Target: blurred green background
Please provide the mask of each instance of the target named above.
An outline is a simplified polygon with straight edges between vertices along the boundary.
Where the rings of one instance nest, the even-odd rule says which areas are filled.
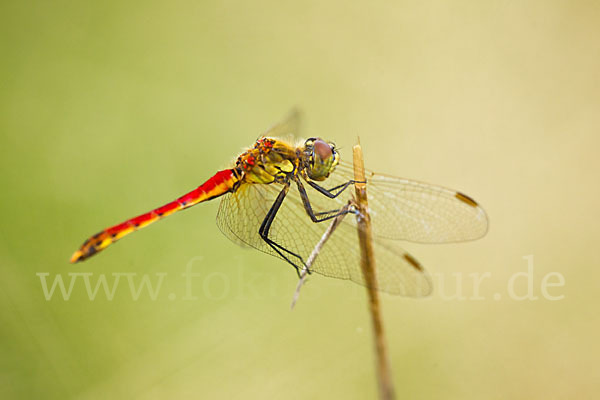
[[[362,287],[314,275],[304,289],[294,312],[288,309],[297,280],[291,268],[273,257],[236,247],[219,232],[214,222],[219,202],[206,203],[139,232],[88,262],[71,266],[67,260],[84,239],[98,230],[176,198],[224,167],[293,106],[301,106],[307,118],[303,134],[330,138],[348,152],[359,135],[370,169],[449,186],[473,196],[486,208],[492,224],[484,240],[460,245],[404,245],[438,280],[433,297],[418,300],[384,295],[382,300],[395,384],[399,399],[592,398],[599,392],[599,260],[598,159],[600,115],[600,6],[593,1],[278,2],[59,1],[3,1],[0,5],[0,157],[1,173],[0,302],[0,397],[48,399],[277,398],[295,399],[324,398],[364,399],[376,397],[370,322]],[[69,286],[70,273],[91,273],[92,287],[102,275],[112,284],[115,273],[128,274],[137,285],[145,273],[155,285],[162,273],[162,284],[155,300],[145,291],[134,301],[123,275],[111,301],[102,291],[90,301],[80,274],[67,301],[57,291],[46,301],[41,281],[51,284],[58,274]],[[537,300],[517,300],[508,296],[508,281],[518,273],[527,271],[529,254],[533,256],[533,290]],[[557,301],[543,298],[540,286],[545,274],[562,273],[566,285],[548,289]],[[200,276],[192,278],[194,300],[186,299],[186,264]],[[489,274],[475,299],[470,273]],[[460,289],[453,274],[459,274],[465,299],[447,298]],[[524,277],[515,286],[519,294],[528,290]]]

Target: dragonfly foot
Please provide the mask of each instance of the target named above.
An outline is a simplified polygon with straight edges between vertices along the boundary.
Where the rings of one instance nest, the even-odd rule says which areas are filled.
[[[313,274],[310,268],[305,265],[304,264],[301,270],[296,266],[294,266],[296,270],[297,274],[300,279],[302,279],[307,275]]]

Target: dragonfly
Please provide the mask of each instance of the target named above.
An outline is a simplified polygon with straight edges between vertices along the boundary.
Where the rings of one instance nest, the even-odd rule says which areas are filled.
[[[232,241],[243,246],[248,246],[279,258],[292,266],[298,274],[308,267],[306,261],[326,230],[328,221],[345,213],[357,213],[356,208],[347,207],[355,183],[352,164],[342,159],[339,150],[334,143],[315,137],[295,143],[281,138],[298,134],[300,115],[296,111],[284,121],[274,126],[257,139],[253,146],[244,151],[230,168],[219,171],[197,188],[167,204],[103,230],[87,239],[71,257],[72,263],[86,260],[127,235],[179,211],[212,199],[221,198],[216,225]],[[400,246],[400,241],[423,243],[448,243],[474,240],[483,237],[488,229],[488,218],[482,207],[466,194],[439,186],[365,170],[369,209],[373,235],[373,247],[376,264],[376,290],[392,294],[413,297],[428,296],[432,290],[431,277],[417,260]],[[356,218],[344,218],[334,232],[324,244],[308,272],[366,285],[361,271]]]

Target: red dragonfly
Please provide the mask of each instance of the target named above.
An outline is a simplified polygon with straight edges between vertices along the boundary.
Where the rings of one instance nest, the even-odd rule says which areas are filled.
[[[353,208],[346,207],[352,191],[347,189],[354,184],[352,164],[342,161],[336,145],[319,138],[310,138],[295,146],[277,137],[297,133],[298,117],[296,112],[286,121],[273,127],[255,142],[254,146],[240,155],[232,168],[220,171],[194,190],[165,205],[106,229],[89,238],[71,257],[71,262],[83,261],[125,236],[167,216],[205,201],[221,197],[217,220],[218,227],[228,238],[241,245],[247,245],[285,260],[299,272],[306,267],[305,261],[329,225],[321,223],[344,213],[355,212]],[[398,240],[426,243],[443,243],[473,240],[485,235],[489,226],[486,213],[475,200],[460,192],[416,181],[366,171],[369,202],[374,238],[374,250],[377,263],[377,289],[389,293],[410,296],[425,296],[431,292],[431,279],[417,260],[398,245]],[[360,264],[360,251],[357,240],[355,218],[345,218],[320,251],[310,270],[325,276],[350,280],[364,285]]]

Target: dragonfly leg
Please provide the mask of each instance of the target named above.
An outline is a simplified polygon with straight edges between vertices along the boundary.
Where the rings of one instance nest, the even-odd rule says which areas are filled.
[[[269,238],[269,231],[277,213],[289,189],[289,184],[286,184],[277,197],[263,221],[259,229],[259,234],[262,239],[281,257],[295,268],[298,275],[300,278],[300,269],[307,267],[301,256],[287,249]],[[300,261],[300,266],[289,259],[288,255],[296,258]],[[284,252],[288,254],[289,255],[284,254]]]
[[[344,183],[334,187],[330,189],[326,189],[314,182],[310,180],[305,180],[309,185],[322,194],[330,198],[335,198],[345,191],[351,184],[358,183],[366,183],[361,181],[350,180]],[[337,189],[338,193],[334,193]]]
[[[352,209],[345,208],[338,209],[322,212],[315,213],[312,208],[308,195],[304,187],[299,179],[296,179],[296,181],[298,188],[305,210],[313,222],[317,223],[325,221],[345,214],[352,213],[356,212]],[[350,181],[345,184],[346,188],[350,183],[355,181]]]

